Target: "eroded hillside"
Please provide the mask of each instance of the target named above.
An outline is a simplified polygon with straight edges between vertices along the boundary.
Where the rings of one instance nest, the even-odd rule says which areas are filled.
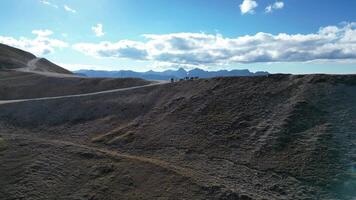
[[[355,195],[355,172],[356,76],[307,75],[303,76],[281,75],[271,75],[263,77],[220,78],[180,82],[92,96],[65,99],[33,101],[0,105],[0,178],[0,199],[29,199],[230,199],[352,199]]]

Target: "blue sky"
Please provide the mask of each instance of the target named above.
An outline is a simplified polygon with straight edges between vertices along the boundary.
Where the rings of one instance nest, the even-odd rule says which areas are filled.
[[[138,71],[157,70],[184,67],[188,69],[198,67],[210,70],[223,69],[242,69],[247,68],[253,71],[266,70],[270,72],[297,73],[356,73],[356,1],[349,0],[189,0],[73,0],[1,0],[0,5],[2,11],[0,15],[0,42],[21,48],[32,52],[39,56],[47,58],[72,70],[85,68],[111,70],[129,69]]]

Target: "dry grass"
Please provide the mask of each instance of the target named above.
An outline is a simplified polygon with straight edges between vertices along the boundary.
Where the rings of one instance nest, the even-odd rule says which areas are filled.
[[[0,151],[3,151],[7,149],[7,145],[4,139],[0,137]]]
[[[126,196],[122,199],[136,199],[135,194],[140,194],[147,199],[171,199],[181,191],[185,199],[347,199],[355,193],[342,194],[344,166],[350,160],[356,144],[353,133],[356,127],[356,87],[348,84],[334,83],[337,79],[348,80],[354,77],[316,75],[304,76],[272,75],[267,77],[221,78],[183,82],[97,96],[36,102],[27,102],[0,106],[0,129],[9,136],[17,134],[27,135],[29,142],[10,141],[19,147],[0,156],[0,172],[9,172],[9,177],[26,178],[25,182],[7,182],[5,177],[0,184],[0,192],[16,199],[16,194],[38,194],[51,195],[45,187],[32,187],[37,189],[31,192],[25,190],[29,185],[40,186],[49,174],[54,174],[59,177],[52,180],[57,186],[54,194],[71,194],[73,198],[80,194],[95,194],[97,199],[113,199]],[[15,167],[16,162],[26,162],[36,166]],[[78,185],[88,190],[71,191]],[[91,170],[93,166],[97,166],[93,177]],[[101,191],[98,185],[102,186],[105,190]],[[57,188],[64,188],[60,193]],[[23,172],[33,172],[24,175]]]

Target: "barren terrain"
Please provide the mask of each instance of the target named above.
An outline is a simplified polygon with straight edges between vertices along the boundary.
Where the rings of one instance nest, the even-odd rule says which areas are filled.
[[[0,170],[1,176],[1,199],[16,199],[22,196],[28,199],[138,199],[323,199],[352,199],[355,195],[355,117],[356,76],[307,75],[303,76],[281,75],[272,75],[267,77],[225,78],[191,81],[156,86],[94,96],[44,101],[25,102],[0,106],[0,116],[2,145]]]
[[[0,74],[0,100],[26,99],[30,98],[51,97],[57,96],[81,94],[97,92],[108,90],[138,86],[150,84],[152,82],[141,79],[131,78],[120,79],[100,78],[72,77],[56,77],[33,73],[28,73],[10,70],[3,70]]]
[[[243,200],[282,199],[328,199],[355,200],[356,182],[355,168],[356,158],[356,75],[273,75],[258,77],[212,78],[146,86],[149,82],[138,79],[95,79],[56,77],[17,71],[0,70],[0,100],[14,100],[66,95],[112,89],[127,88],[93,95],[81,95],[59,98],[47,98],[0,104],[0,199],[99,199],[239,199]]]

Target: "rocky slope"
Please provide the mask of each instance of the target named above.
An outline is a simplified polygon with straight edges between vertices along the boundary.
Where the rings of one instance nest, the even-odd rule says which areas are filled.
[[[26,102],[0,105],[0,180],[0,199],[205,199],[353,199],[356,195],[356,179],[355,174],[356,150],[356,76],[306,75],[302,76],[282,75],[270,75],[263,77],[218,78],[182,82],[94,96],[65,99]]]
[[[10,46],[6,45],[0,43],[0,70],[3,69],[11,69],[16,70],[20,69],[25,71],[40,72],[60,73],[63,74],[73,74],[73,73],[43,58],[36,58],[36,56],[30,53]],[[36,62],[31,62],[31,61],[35,61]]]
[[[0,43],[0,69],[9,69],[20,68],[26,66],[29,61],[36,58],[33,54],[23,51],[19,49],[8,46]]]

